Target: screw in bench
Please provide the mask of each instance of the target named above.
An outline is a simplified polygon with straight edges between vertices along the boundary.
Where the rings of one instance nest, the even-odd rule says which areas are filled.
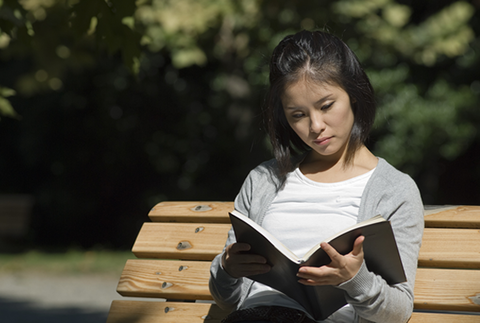
[[[188,266],[182,266],[184,265],[180,266],[178,270],[181,271],[185,269],[188,269]]]
[[[165,289],[170,287],[174,285],[172,283],[164,282],[163,281],[161,288],[161,289]]]
[[[172,311],[176,309],[172,307],[165,307],[165,311],[164,309],[165,313],[169,313],[167,312]]]
[[[199,227],[195,229],[195,233],[196,233],[200,232],[204,230],[204,227]]]
[[[183,242],[179,242],[177,246],[177,250],[184,250],[190,248],[192,248],[192,245],[187,241],[181,241]]]
[[[471,297],[467,297],[475,304],[478,305],[480,305],[480,293],[477,294],[477,295]]]
[[[212,209],[213,208],[208,205],[198,205],[190,209],[193,211],[200,212],[202,212],[212,210]]]

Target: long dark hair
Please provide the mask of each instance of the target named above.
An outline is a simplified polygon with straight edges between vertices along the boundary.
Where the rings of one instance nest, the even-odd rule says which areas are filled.
[[[296,34],[287,36],[277,45],[273,52],[270,63],[270,86],[267,96],[264,109],[264,120],[270,139],[275,157],[278,162],[281,176],[285,176],[292,168],[291,157],[305,152],[310,149],[298,136],[289,125],[286,119],[281,100],[283,94],[287,86],[292,84],[304,77],[316,82],[339,86],[349,95],[354,117],[354,122],[347,147],[345,163],[347,165],[353,162],[355,152],[360,148],[367,138],[374,121],[376,107],[374,100],[374,91],[367,76],[354,53],[342,40],[331,34],[320,31],[302,31]]]

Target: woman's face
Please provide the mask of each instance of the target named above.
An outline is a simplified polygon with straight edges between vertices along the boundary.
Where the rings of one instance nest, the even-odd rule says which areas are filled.
[[[310,156],[322,159],[329,158],[343,158],[354,122],[354,117],[348,94],[340,87],[334,85],[324,84],[319,84],[312,81],[301,80],[287,87],[281,99],[286,118],[290,126],[301,139],[312,149],[315,156]]]

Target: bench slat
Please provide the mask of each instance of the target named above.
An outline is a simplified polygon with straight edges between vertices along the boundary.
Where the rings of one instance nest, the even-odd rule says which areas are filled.
[[[150,211],[149,216],[153,222],[195,222],[204,223],[229,223],[228,212],[234,209],[233,202],[189,201],[177,201],[175,202],[163,202],[159,203]],[[425,227],[451,228],[480,228],[480,206],[431,206],[426,208],[425,213]]]
[[[165,323],[220,323],[223,318],[228,315],[228,311],[220,309],[216,304],[196,303],[168,302],[134,301],[120,300],[116,300],[112,302],[107,323],[156,323],[160,322]],[[471,323],[479,323],[480,317],[475,315],[449,314],[423,313],[414,312],[408,323],[450,323],[454,322]]]
[[[217,255],[222,252],[231,224],[195,223],[144,223],[133,247],[132,251],[138,258],[157,258],[180,259],[211,260]]]
[[[424,234],[420,251],[418,263],[420,267],[465,268],[480,268],[480,231],[473,229],[448,229],[426,228]]]
[[[211,260],[222,251],[230,225],[226,224],[166,223],[145,223],[139,234],[132,250],[138,258],[154,258]],[[419,266],[426,267],[471,268],[480,268],[480,254],[478,246],[480,246],[480,231],[472,229],[448,229],[426,228],[419,257]],[[192,248],[182,249],[177,249],[180,242],[188,242]],[[202,232],[194,233],[198,228],[204,228]]]
[[[223,318],[228,315],[228,311],[224,311],[214,304],[198,303],[166,302],[134,301],[116,300],[112,302],[107,323],[186,323],[220,323]]]
[[[184,299],[193,300],[197,299],[206,300],[211,300],[213,299],[209,291],[208,282],[211,262],[189,261],[136,260],[135,260],[128,260],[123,271],[117,287],[117,292],[123,296],[138,297],[153,297],[171,299]]]
[[[233,202],[189,202],[163,202],[156,205],[149,213],[150,219],[154,222],[188,222],[211,223],[230,223],[228,212],[233,210],[234,206]]]
[[[480,270],[444,269],[436,269],[418,268],[416,277],[414,295],[415,293],[414,307],[417,309],[441,310],[452,311],[463,311],[480,312]]]
[[[476,323],[480,322],[480,316],[474,315],[452,314],[444,313],[446,314],[428,313],[422,313],[414,312],[412,316],[408,323],[454,323],[458,322],[463,323]]]
[[[211,299],[209,292],[208,285],[210,262],[153,260],[128,260],[120,280],[117,291],[123,296],[142,297],[152,297],[176,299]],[[480,304],[476,305],[471,298],[480,292],[480,271],[476,270],[429,269],[418,268],[415,289],[415,309],[462,311],[480,311]],[[179,266],[188,266],[186,270],[179,271]],[[162,285],[165,281],[167,284],[162,290]]]
[[[429,209],[425,210],[425,223],[426,227],[453,228],[480,228],[480,206],[452,206],[448,207],[441,207],[433,209]]]

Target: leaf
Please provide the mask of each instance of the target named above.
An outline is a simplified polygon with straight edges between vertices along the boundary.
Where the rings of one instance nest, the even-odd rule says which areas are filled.
[[[71,23],[71,28],[74,32],[78,38],[80,38],[87,33],[90,28],[92,18],[97,16],[100,11],[99,7],[101,1],[91,0],[82,0],[73,6],[71,10],[72,14]]]
[[[7,97],[14,96],[16,94],[15,90],[8,88],[4,87],[0,87],[0,96],[3,97]]]
[[[9,97],[15,95],[15,91],[13,89],[2,87],[0,87],[0,115],[1,115],[14,118],[18,118],[20,117],[15,111],[12,106],[10,102],[6,97]]]
[[[201,66],[205,64],[207,60],[205,53],[201,49],[197,47],[188,48],[174,51],[172,53],[172,61],[173,65],[177,68],[184,68],[195,64]]]

